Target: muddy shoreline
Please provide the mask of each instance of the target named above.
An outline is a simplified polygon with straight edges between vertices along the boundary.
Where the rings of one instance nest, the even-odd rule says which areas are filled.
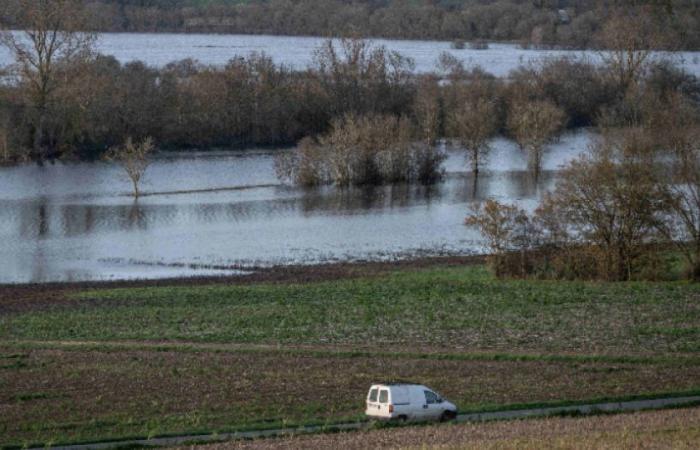
[[[18,313],[45,308],[75,305],[79,300],[72,299],[68,294],[91,289],[99,289],[220,285],[246,285],[264,283],[310,283],[381,275],[396,270],[407,270],[431,267],[442,267],[481,264],[485,262],[485,256],[443,256],[439,257],[423,257],[392,261],[375,261],[349,262],[314,265],[289,265],[253,269],[252,274],[170,278],[146,280],[128,280],[18,284],[0,284],[0,314]]]

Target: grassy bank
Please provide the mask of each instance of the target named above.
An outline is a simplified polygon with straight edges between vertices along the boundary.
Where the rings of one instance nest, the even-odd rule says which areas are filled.
[[[659,283],[599,283],[495,280],[482,266],[470,266],[398,271],[384,276],[300,284],[225,285],[88,290],[70,294],[73,302],[57,307],[6,315],[0,319],[0,339],[75,340],[172,340],[177,341],[268,344],[359,345],[378,347],[425,346],[450,349],[593,353],[628,355],[700,351],[700,285],[679,282]]]
[[[700,328],[700,286],[681,282],[647,283],[591,283],[494,280],[481,265],[435,266],[380,272],[349,270],[335,279],[320,277],[318,282],[300,282],[314,277],[301,273],[283,282],[248,284],[234,280],[207,285],[107,288],[78,286],[61,290],[30,289],[20,309],[14,296],[0,296],[0,302],[13,303],[0,318],[0,445],[54,442],[73,442],[179,433],[207,432],[360,419],[367,385],[378,380],[413,380],[430,385],[457,403],[462,410],[478,410],[684,392],[700,391]]]

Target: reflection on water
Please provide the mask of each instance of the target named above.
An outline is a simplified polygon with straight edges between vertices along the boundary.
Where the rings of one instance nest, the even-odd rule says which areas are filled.
[[[235,269],[264,265],[370,259],[390,259],[414,255],[465,254],[482,251],[479,234],[462,225],[470,203],[493,198],[533,208],[541,194],[555,183],[558,167],[585,150],[590,136],[585,133],[565,136],[546,157],[542,175],[536,181],[525,169],[525,158],[511,142],[497,139],[487,166],[477,180],[466,171],[462,154],[450,152],[444,181],[434,186],[403,185],[339,189],[332,187],[301,189],[277,184],[273,164],[275,151],[260,151],[178,154],[157,159],[146,174],[145,192],[196,190],[200,192],[146,196],[136,201],[128,195],[129,184],[119,168],[105,163],[61,163],[41,167],[30,165],[0,170],[0,282],[21,282],[145,278],[235,273]],[[238,186],[236,190],[213,190]]]

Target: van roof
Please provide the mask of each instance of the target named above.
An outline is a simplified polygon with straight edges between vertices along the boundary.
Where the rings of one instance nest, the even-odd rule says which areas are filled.
[[[374,383],[373,386],[423,386],[422,384],[413,382],[400,382],[397,381],[393,382],[384,382]]]

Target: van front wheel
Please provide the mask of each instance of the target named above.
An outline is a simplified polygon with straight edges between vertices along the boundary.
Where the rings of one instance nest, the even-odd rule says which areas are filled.
[[[444,411],[441,416],[440,419],[441,422],[445,422],[453,420],[456,418],[456,413],[453,411]]]

